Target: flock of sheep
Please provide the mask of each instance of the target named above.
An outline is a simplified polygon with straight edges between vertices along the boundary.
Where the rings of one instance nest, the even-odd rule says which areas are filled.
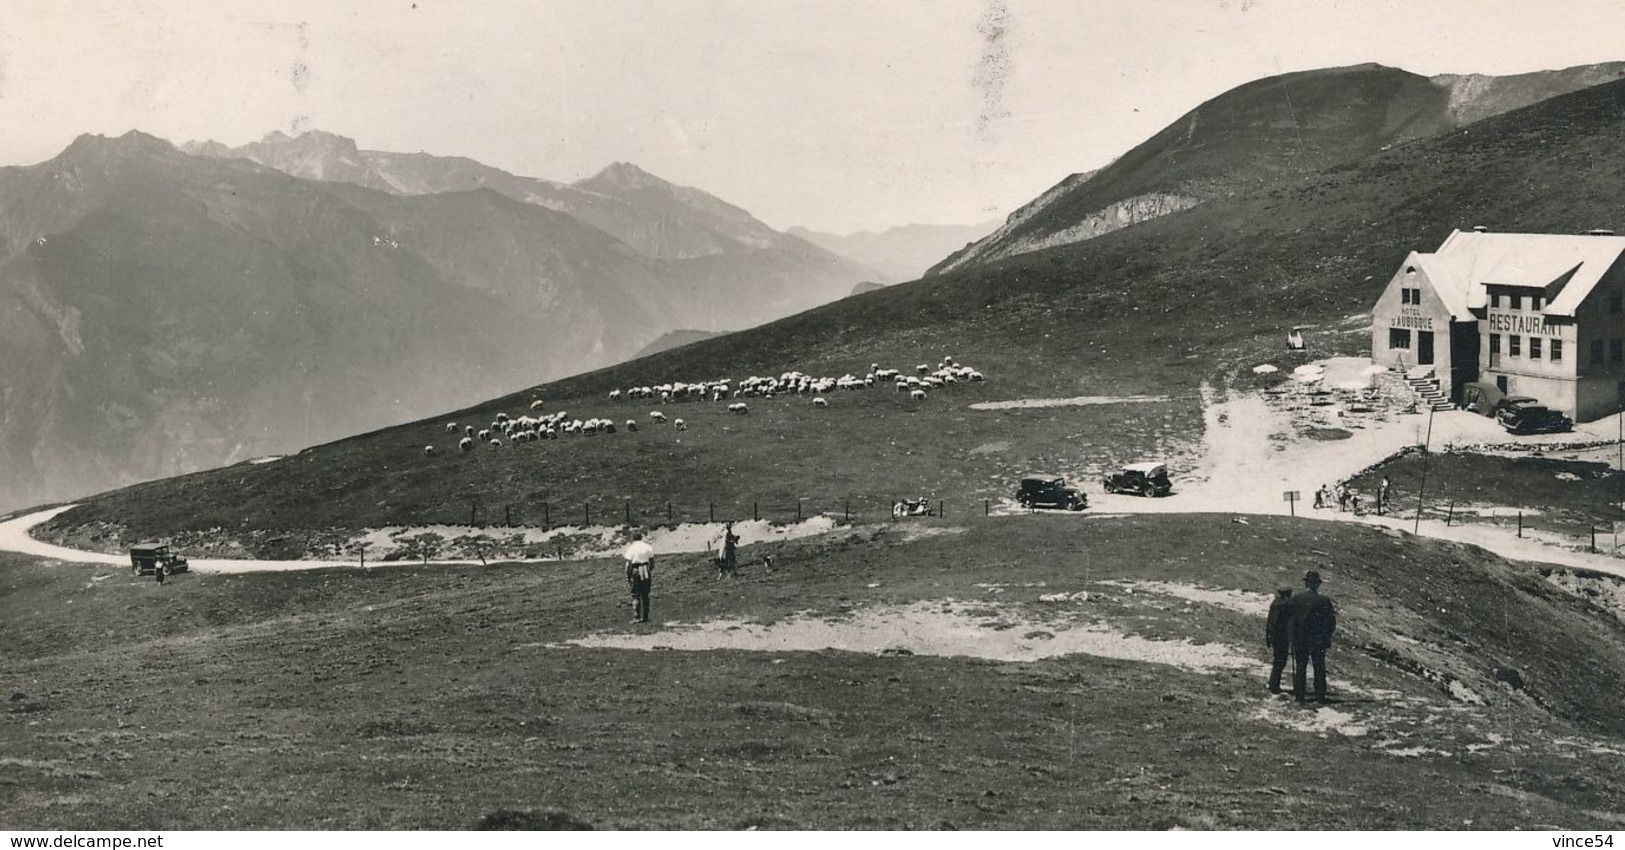
[[[834,390],[863,390],[889,381],[897,391],[920,401],[926,400],[928,391],[964,381],[984,381],[985,375],[946,356],[934,369],[928,364],[918,364],[911,374],[873,364],[862,378],[849,373],[838,378],[816,377],[792,370],[773,377],[751,376],[735,384],[727,379],[697,382],[678,382],[613,390],[607,395],[611,402],[639,399],[659,399],[663,404],[686,400],[717,402],[746,397],[774,398],[778,394],[813,394],[812,405],[826,408],[829,402],[824,394]],[[616,421],[603,418],[571,419],[565,410],[541,416],[524,415],[514,418],[500,412],[487,428],[477,429],[472,425],[461,425],[464,435],[458,442],[459,451],[470,452],[481,442],[496,448],[513,444],[566,437],[618,433]],[[748,415],[748,404],[735,400],[726,407],[729,414]],[[650,423],[665,424],[669,421],[661,410],[648,413]],[[638,419],[626,419],[623,426],[627,432],[639,431]],[[678,432],[688,429],[682,417],[670,421]],[[457,433],[460,426],[454,421],[445,425],[448,433]],[[424,446],[424,455],[435,455],[435,445]],[[540,409],[541,400],[532,401],[531,410]]]

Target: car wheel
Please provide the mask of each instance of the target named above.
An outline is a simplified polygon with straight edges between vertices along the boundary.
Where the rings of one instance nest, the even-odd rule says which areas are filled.
[[[1146,482],[1141,489],[1141,494],[1148,498],[1156,496],[1156,489],[1153,483]]]

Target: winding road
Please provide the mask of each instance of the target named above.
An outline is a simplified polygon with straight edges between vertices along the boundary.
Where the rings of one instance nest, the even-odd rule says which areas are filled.
[[[1371,421],[1345,439],[1320,441],[1291,437],[1295,429],[1285,413],[1271,407],[1261,396],[1247,392],[1221,401],[1210,387],[1203,387],[1205,428],[1196,472],[1180,477],[1174,497],[1153,500],[1128,495],[1091,494],[1091,509],[1082,519],[1114,514],[1181,513],[1278,514],[1288,511],[1282,492],[1297,491],[1306,499],[1295,510],[1307,518],[1383,526],[1432,538],[1476,545],[1506,558],[1625,575],[1625,559],[1578,550],[1557,540],[1483,523],[1447,526],[1439,521],[1374,516],[1312,509],[1311,494],[1321,485],[1334,483],[1381,461],[1404,446],[1422,443],[1426,416],[1402,416],[1386,422]],[[61,561],[128,567],[127,556],[66,548],[35,539],[29,531],[74,506],[67,505],[0,521],[0,550]],[[1433,416],[1432,444],[1505,442],[1506,436],[1492,420],[1462,411]],[[190,559],[191,569],[206,573],[239,573],[357,566],[355,561]],[[1612,417],[1577,427],[1578,433],[1534,439],[1555,443],[1584,439],[1611,440],[1620,424]],[[653,542],[662,552],[701,551],[712,536],[699,529],[690,529]],[[786,536],[782,530],[766,529],[748,536],[762,540]],[[795,537],[829,529],[811,527],[790,532]],[[439,560],[435,563],[478,565],[475,560]],[[379,562],[379,566],[416,563],[408,561]]]

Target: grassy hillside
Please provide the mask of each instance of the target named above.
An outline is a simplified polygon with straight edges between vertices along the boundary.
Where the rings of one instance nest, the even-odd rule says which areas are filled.
[[[857,296],[777,322],[573,378],[441,417],[328,444],[287,463],[232,468],[109,494],[57,519],[59,529],[94,520],[125,526],[139,537],[195,527],[297,528],[465,520],[470,491],[492,504],[542,501],[618,505],[627,499],[688,504],[827,499],[920,493],[969,502],[1006,494],[1023,472],[1052,469],[1075,477],[1186,445],[1200,436],[1199,385],[1263,357],[1277,358],[1285,326],[1310,324],[1310,354],[1364,353],[1369,341],[1359,320],[1408,250],[1434,247],[1454,226],[1569,232],[1612,223],[1625,187],[1625,159],[1611,142],[1620,131],[1625,82],[1557,98],[1439,138],[1404,145],[1301,183],[1197,208],[1099,239]],[[490,422],[498,411],[518,414],[540,393],[548,408],[624,421],[655,406],[606,401],[612,387],[799,371],[817,374],[863,373],[873,361],[899,369],[947,355],[985,371],[987,383],[957,386],[916,405],[888,391],[837,394],[827,409],[814,409],[804,397],[753,401],[749,417],[729,417],[707,404],[676,404],[667,413],[691,419],[686,434],[660,430],[457,455],[421,456],[426,443],[448,448],[444,422]],[[1166,395],[1166,403],[972,412],[972,402],[1040,396],[1120,395]]]
[[[7,825],[66,829],[470,828],[491,817],[563,819],[603,828],[1092,828],[1551,829],[1619,826],[1625,770],[1615,755],[1625,743],[1625,628],[1609,611],[1482,551],[1359,527],[1278,518],[1040,516],[982,521],[911,521],[743,551],[740,578],[718,583],[702,556],[670,556],[658,565],[651,643],[676,643],[689,623],[727,617],[786,624],[807,611],[834,631],[871,614],[962,609],[955,629],[898,634],[901,642],[963,632],[1043,646],[1079,619],[1146,651],[1145,660],[1079,655],[1024,661],[782,648],[654,651],[570,646],[564,642],[628,628],[618,565],[602,562],[469,569],[438,566],[175,578],[164,587],[111,570],[0,556],[8,723],[0,726],[8,777],[0,781],[0,810]],[[1270,588],[1308,566],[1321,569],[1341,620],[1330,662],[1334,703],[1317,711],[1272,699],[1263,689],[1262,608]],[[1257,664],[1217,668],[1153,662],[1201,652],[1232,653]],[[1495,668],[1518,669],[1523,690],[1495,681]],[[1082,591],[1087,601],[1042,602],[1041,595]]]

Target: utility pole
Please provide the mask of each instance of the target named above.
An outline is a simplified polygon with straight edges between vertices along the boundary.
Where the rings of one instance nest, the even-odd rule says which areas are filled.
[[[1430,408],[1428,420],[1427,433],[1423,448],[1423,464],[1418,493],[1418,506],[1413,527],[1413,534],[1419,534],[1419,527],[1425,502],[1424,500],[1426,479],[1429,462],[1432,424],[1435,411]]]

